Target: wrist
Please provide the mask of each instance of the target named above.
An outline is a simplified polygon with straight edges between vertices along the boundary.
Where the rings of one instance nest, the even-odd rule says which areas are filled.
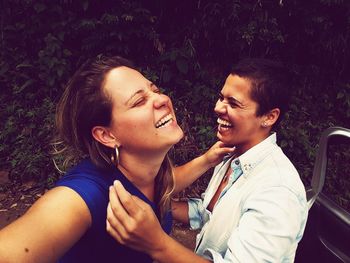
[[[164,259],[165,259],[167,254],[167,248],[170,241],[171,243],[171,238],[166,233],[162,233],[162,235],[158,240],[158,245],[152,248],[152,250],[148,252],[148,253],[154,261],[160,262],[164,262],[163,258]]]
[[[206,171],[213,167],[214,166],[216,165],[211,161],[208,153],[207,152],[201,156],[199,157],[202,157],[202,166],[205,170]]]

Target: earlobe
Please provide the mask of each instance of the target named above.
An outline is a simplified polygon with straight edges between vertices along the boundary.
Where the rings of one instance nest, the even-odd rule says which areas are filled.
[[[116,138],[113,134],[108,128],[101,126],[96,126],[92,128],[91,132],[94,139],[104,145],[108,147],[113,148],[116,146],[114,145],[119,145]]]
[[[276,108],[275,108],[271,110],[264,116],[264,117],[263,121],[261,125],[265,128],[266,127],[271,127],[275,124],[279,117],[280,113],[280,109]]]

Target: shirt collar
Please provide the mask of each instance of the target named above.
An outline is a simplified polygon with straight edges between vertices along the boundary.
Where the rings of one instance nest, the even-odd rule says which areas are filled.
[[[243,176],[248,176],[250,171],[256,167],[265,157],[269,155],[276,145],[276,133],[273,133],[268,137],[264,140],[250,149],[240,156],[239,155],[239,160],[240,160],[243,172]]]
[[[243,172],[243,176],[246,177],[249,175],[250,171],[256,167],[273,149],[276,145],[276,133],[274,133],[250,149],[240,156],[234,159],[234,155],[226,155],[223,159],[223,160],[225,164],[228,160],[233,160],[232,162],[239,160],[239,165]],[[237,166],[237,163],[236,165],[232,163],[231,164],[231,168],[233,168],[233,166]]]

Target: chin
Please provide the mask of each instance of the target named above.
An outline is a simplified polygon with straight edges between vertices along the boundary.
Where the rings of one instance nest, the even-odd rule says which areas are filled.
[[[180,130],[175,133],[174,133],[173,137],[174,135],[174,141],[173,145],[178,143],[184,136],[184,134],[182,130],[183,129],[178,129]]]
[[[217,133],[217,138],[221,141],[223,142],[225,138],[224,135],[223,137],[219,131]]]
[[[168,150],[176,144],[183,138],[184,134],[182,130],[181,129],[177,129],[179,130],[173,131],[171,132],[169,137],[168,135],[164,142],[166,146],[165,146]]]
[[[217,136],[218,140],[219,140],[227,145],[232,145],[236,144],[234,142],[234,140],[233,140],[228,136],[224,136],[219,132],[217,132]]]

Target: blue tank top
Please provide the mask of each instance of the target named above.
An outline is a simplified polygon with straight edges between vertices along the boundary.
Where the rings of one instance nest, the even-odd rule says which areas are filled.
[[[146,254],[129,248],[120,244],[109,235],[106,230],[106,221],[107,207],[109,200],[109,186],[113,184],[114,180],[119,180],[123,185],[127,191],[143,200],[151,206],[156,213],[156,205],[152,202],[136,187],[117,169],[113,171],[107,171],[98,169],[90,160],[84,160],[72,169],[56,183],[56,186],[63,186],[71,188],[80,195],[87,205],[91,214],[92,222],[91,226],[85,234],[81,238],[59,261],[63,263],[78,262],[107,262],[111,261],[116,262],[152,262],[152,259]],[[161,225],[164,231],[169,234],[172,226],[172,216],[170,211],[165,216]]]

